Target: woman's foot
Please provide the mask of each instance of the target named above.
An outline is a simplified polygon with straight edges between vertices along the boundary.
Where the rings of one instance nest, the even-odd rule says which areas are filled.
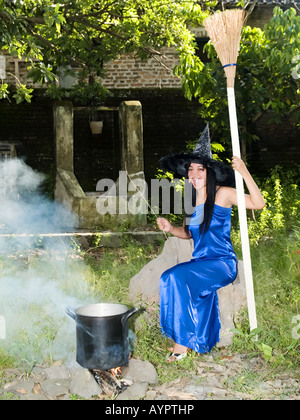
[[[170,363],[181,360],[186,357],[187,353],[171,353],[168,357],[166,361],[168,363]]]
[[[170,363],[176,361],[182,360],[186,356],[189,349],[186,347],[182,345],[175,343],[174,347],[169,349],[172,353],[168,356],[167,361],[167,363]]]

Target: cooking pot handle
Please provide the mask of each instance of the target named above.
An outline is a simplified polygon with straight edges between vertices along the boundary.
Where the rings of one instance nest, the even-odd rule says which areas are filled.
[[[76,314],[74,308],[70,307],[66,307],[65,311],[69,316],[75,320],[76,320]]]
[[[121,321],[124,326],[125,322],[127,322],[128,318],[132,316],[134,314],[140,309],[136,307],[132,308],[132,309],[127,311],[122,317]]]

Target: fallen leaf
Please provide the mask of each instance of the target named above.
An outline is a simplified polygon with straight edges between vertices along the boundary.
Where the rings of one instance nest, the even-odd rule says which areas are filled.
[[[41,387],[40,383],[34,383],[33,389],[33,393],[38,395],[39,394],[41,393]]]
[[[205,368],[200,367],[202,368],[198,367],[197,369],[197,373],[200,375],[203,373],[204,369]]]
[[[26,389],[17,389],[16,391],[22,394],[27,394],[27,393]]]

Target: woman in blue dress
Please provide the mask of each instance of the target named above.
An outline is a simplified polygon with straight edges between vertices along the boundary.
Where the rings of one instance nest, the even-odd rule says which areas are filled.
[[[181,263],[171,268],[163,273],[160,280],[160,323],[162,332],[168,337],[174,340],[174,346],[172,352],[166,361],[171,362],[182,359],[190,348],[199,353],[208,353],[219,340],[220,325],[217,290],[233,282],[237,274],[237,261],[230,239],[231,217],[231,205],[237,205],[237,194],[235,189],[231,186],[233,182],[232,169],[212,159],[210,151],[205,147],[199,145],[200,139],[193,153],[168,156],[162,159],[162,167],[181,175],[183,170],[187,171],[186,176],[193,189],[193,213],[185,216],[185,221],[183,227],[175,227],[166,218],[158,218],[157,222],[160,229],[182,239],[193,239],[194,247],[192,258],[189,262]],[[259,189],[242,160],[237,157],[232,157],[232,168],[241,174],[248,189],[249,194],[245,194],[246,209],[261,209],[266,205]]]

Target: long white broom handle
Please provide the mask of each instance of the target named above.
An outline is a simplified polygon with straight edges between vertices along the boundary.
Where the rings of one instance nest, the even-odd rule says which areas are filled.
[[[250,327],[250,331],[257,328],[257,324],[255,303],[253,282],[251,261],[247,222],[247,217],[245,203],[243,178],[242,178],[241,174],[235,171],[235,177],[237,194],[238,208],[238,212],[241,238],[243,261],[248,310],[248,314]],[[234,88],[230,87],[227,87],[228,103],[230,123],[231,134],[233,155],[241,158],[239,139],[237,118]]]

